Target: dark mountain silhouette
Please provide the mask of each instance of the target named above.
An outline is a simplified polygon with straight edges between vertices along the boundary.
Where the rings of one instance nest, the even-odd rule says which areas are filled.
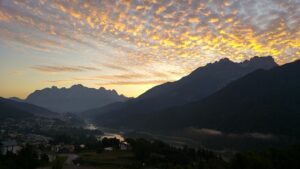
[[[147,117],[141,119],[136,123],[131,123],[131,127],[148,129],[153,130],[168,130],[181,129],[186,127],[207,128],[230,133],[252,133],[256,132],[263,133],[270,133],[276,135],[281,135],[300,138],[300,60],[293,63],[287,64],[283,66],[274,68],[270,70],[258,70],[243,77],[229,84],[221,90],[202,100],[182,106],[168,109]],[[117,126],[128,126],[127,122],[118,121]]]
[[[39,107],[31,104],[20,102],[15,101],[8,99],[0,98],[0,118],[22,118],[35,116],[52,117],[56,117],[59,115],[44,108]]]
[[[8,98],[8,99],[19,102],[24,102],[24,100],[17,97],[10,97],[12,98]]]
[[[161,100],[173,100],[171,101],[177,104],[170,104],[172,105],[183,104],[203,98],[220,89],[230,82],[251,72],[258,69],[269,69],[277,65],[274,61],[272,57],[255,57],[250,60],[240,63],[235,63],[231,61],[227,58],[222,59],[219,61],[199,68],[194,71],[189,75],[179,80],[180,81],[166,83],[155,87],[149,90],[140,96],[139,95],[139,99],[161,98]],[[178,101],[175,100],[178,99]]]
[[[104,106],[100,108],[96,108],[85,111],[80,113],[80,114],[83,118],[87,117],[91,119],[97,118],[97,117],[102,114],[100,113],[105,113],[111,111],[117,110],[122,108],[125,105],[124,102],[115,102]],[[102,111],[99,111],[100,110]]]
[[[112,110],[107,108],[103,109],[96,109],[89,111],[89,115],[95,114],[91,117],[100,116],[96,118],[101,122],[106,122],[115,121],[118,117],[120,120],[133,121],[148,114],[152,114],[154,112],[160,111],[169,107],[183,105],[187,103],[202,99],[217,91],[232,81],[258,69],[268,69],[277,66],[272,57],[255,57],[250,60],[240,63],[235,63],[227,59],[222,59],[217,62],[209,64],[203,67],[198,68],[189,75],[175,82],[169,82],[155,87],[149,90],[137,98],[124,103],[117,108],[113,106]]]
[[[50,88],[46,88],[42,90],[38,90],[31,94],[27,97],[26,102],[40,106],[56,112],[69,112],[76,113],[80,112],[97,107],[99,107],[115,102],[121,102],[129,99],[124,96],[119,94],[114,90],[107,90],[102,87],[98,89],[88,88],[83,86],[79,84],[80,85],[75,85],[69,88],[60,88],[54,87]]]

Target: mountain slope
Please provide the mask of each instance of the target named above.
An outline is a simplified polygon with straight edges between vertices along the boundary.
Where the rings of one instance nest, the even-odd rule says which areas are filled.
[[[17,97],[12,97],[7,99],[19,102],[23,102],[25,101]]]
[[[97,89],[88,88],[81,85],[75,85],[69,88],[62,88],[60,89],[56,87],[46,88],[42,90],[38,90],[31,94],[27,97],[26,102],[40,106],[56,112],[71,112],[76,113],[80,112],[97,107],[99,107],[115,102],[121,102],[129,99],[122,95],[118,95],[118,93],[114,90],[107,90],[103,88]]]
[[[147,119],[146,118],[140,123],[141,127],[153,130],[172,129],[178,129],[186,127],[206,128],[218,130],[231,133],[250,133],[257,132],[300,137],[300,61],[295,62],[279,67],[274,68],[268,71],[264,70],[258,70],[230,84],[221,90],[203,100],[188,104],[183,106],[165,110]]]
[[[172,100],[176,99],[180,99],[181,104],[182,104],[204,98],[219,89],[220,89],[230,82],[251,72],[260,68],[265,69],[269,69],[277,65],[274,61],[272,57],[266,57],[258,58],[260,57],[255,57],[250,60],[240,63],[235,63],[226,58],[214,63],[199,68],[194,71],[189,75],[183,78],[178,81],[172,83],[168,83],[157,86],[149,90],[140,96],[139,95],[139,99],[157,98],[161,98],[161,100],[165,100],[174,97]],[[184,98],[177,98],[182,97]]]
[[[128,121],[128,123],[135,123],[139,121],[139,118],[143,118],[154,113],[173,106],[183,105],[187,103],[202,99],[217,91],[232,81],[260,68],[268,69],[277,66],[272,57],[255,57],[250,60],[240,63],[235,63],[227,59],[223,59],[217,62],[198,68],[189,75],[175,82],[166,83],[155,87],[149,90],[137,98],[129,101],[120,106],[121,108],[112,110],[102,109],[94,110],[94,114],[99,114],[97,120],[102,124],[109,124],[111,121],[115,123],[117,121]]]
[[[26,103],[19,102],[7,99],[1,98],[0,96],[0,117],[1,119],[8,118],[15,118],[17,119],[31,117],[35,115],[38,116],[49,117],[53,117],[58,116],[58,114],[37,106]]]
[[[21,110],[12,106],[6,104],[2,102],[2,98],[0,101],[0,120],[3,119],[9,118],[13,118],[17,119],[31,117],[34,115],[30,113],[23,110]]]
[[[22,116],[21,114],[29,115],[33,115],[47,117],[56,117],[59,115],[44,108],[39,107],[34,105],[22,102],[15,101],[8,99],[0,98],[1,109],[1,113],[8,114],[15,112],[14,114]],[[12,111],[9,111],[10,110]]]
[[[81,116],[83,117],[87,117],[91,119],[93,119],[99,116],[100,115],[102,114],[100,113],[105,113],[111,111],[117,110],[123,108],[124,104],[125,106],[124,102],[116,102],[103,106],[100,108],[91,109],[80,113]],[[100,110],[102,111],[99,111]],[[96,112],[98,113],[95,113]]]

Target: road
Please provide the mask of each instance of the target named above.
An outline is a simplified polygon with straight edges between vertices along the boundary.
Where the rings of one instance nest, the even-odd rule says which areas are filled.
[[[74,160],[78,158],[78,155],[76,154],[62,154],[62,156],[67,156],[67,159],[64,164],[63,169],[79,169],[79,167],[78,167],[73,163],[73,159]]]

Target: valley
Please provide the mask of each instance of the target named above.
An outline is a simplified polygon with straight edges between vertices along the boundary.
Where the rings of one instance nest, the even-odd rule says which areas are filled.
[[[184,168],[188,166],[192,168],[207,166],[212,169],[239,166],[239,158],[247,159],[252,163],[257,163],[257,157],[264,161],[259,165],[273,167],[277,163],[270,156],[293,152],[297,156],[300,151],[289,147],[300,144],[298,122],[300,118],[298,111],[299,100],[300,68],[299,61],[280,66],[276,65],[269,56],[263,59],[257,58],[241,63],[235,63],[225,59],[198,69],[180,80],[155,87],[139,97],[106,104],[99,107],[92,107],[88,110],[64,112],[57,112],[49,110],[44,105],[14,98],[8,99],[0,98],[0,125],[1,155],[3,167],[18,165],[9,162],[20,158],[22,154],[31,153],[30,165],[34,165],[40,168],[81,168],[85,169],[104,168],[110,169],[125,168]],[[76,96],[76,100],[85,100],[86,95],[81,92],[98,92],[98,90],[90,89],[80,85],[76,85],[68,89],[48,88],[41,91],[47,91],[45,96],[40,96],[45,102],[53,100],[46,95],[53,96],[52,92],[69,90],[69,94],[75,96],[79,89],[81,94]],[[205,81],[210,84],[200,84],[199,92],[189,93],[190,101],[186,96],[190,89],[196,90],[195,83]],[[59,101],[55,105],[61,108],[66,103]],[[206,89],[212,90],[205,94],[200,91]],[[267,69],[261,69],[262,66],[270,65]],[[80,103],[75,103],[80,107]],[[274,154],[273,150],[279,154]]]
[[[0,169],[300,169],[300,0],[0,0]]]

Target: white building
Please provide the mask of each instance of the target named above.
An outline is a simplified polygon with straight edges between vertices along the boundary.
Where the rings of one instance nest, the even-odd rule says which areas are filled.
[[[17,144],[16,140],[4,140],[6,141],[2,141],[1,144],[1,153],[5,155],[7,152],[11,152],[15,154],[23,148]]]

